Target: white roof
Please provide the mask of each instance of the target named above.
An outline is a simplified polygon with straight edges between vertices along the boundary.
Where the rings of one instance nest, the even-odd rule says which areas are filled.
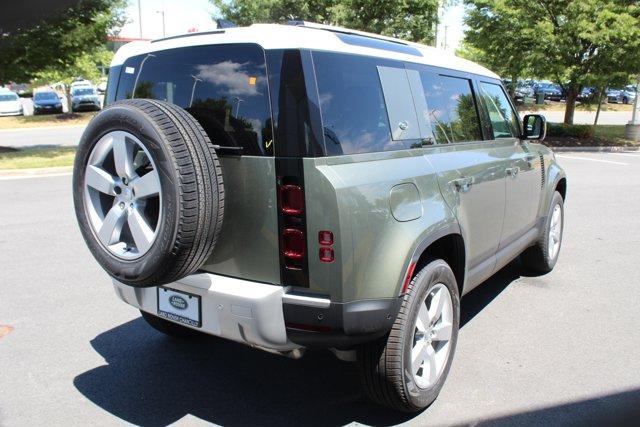
[[[331,27],[333,31],[321,30],[324,26],[312,24],[303,26],[272,24],[254,24],[248,27],[227,28],[202,34],[191,33],[182,37],[174,37],[151,42],[147,41],[134,41],[123,46],[115,53],[111,66],[121,65],[129,57],[156,51],[188,46],[240,43],[253,43],[262,46],[265,50],[278,49],[303,49],[331,51],[381,57],[403,61],[447,68],[494,78],[500,78],[495,73],[475,63],[456,56],[452,53],[444,50],[409,42],[402,42],[408,46],[418,50],[422,56],[371,47],[365,47],[346,43],[338,37],[343,29]],[[344,29],[352,34],[367,35],[364,33]],[[378,39],[389,40],[393,39],[375,35],[370,35]]]

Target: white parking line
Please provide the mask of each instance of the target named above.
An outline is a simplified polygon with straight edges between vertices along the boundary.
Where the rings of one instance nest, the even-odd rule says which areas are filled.
[[[556,157],[564,159],[568,159],[581,160],[599,162],[612,164],[623,165],[629,165],[628,163],[606,160],[597,159],[582,157],[578,157],[562,155],[556,155]]]

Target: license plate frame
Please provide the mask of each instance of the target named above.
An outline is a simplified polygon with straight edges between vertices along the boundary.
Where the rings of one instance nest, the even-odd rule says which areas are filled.
[[[157,286],[157,315],[162,318],[173,322],[199,328],[202,326],[202,296],[169,287],[163,286]],[[182,303],[187,305],[183,308],[179,308]],[[171,297],[178,297],[174,299]]]

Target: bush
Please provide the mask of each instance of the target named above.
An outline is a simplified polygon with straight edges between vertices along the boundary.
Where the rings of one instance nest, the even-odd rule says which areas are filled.
[[[563,124],[549,123],[547,129],[547,135],[551,137],[571,137],[575,138],[584,139],[593,138],[595,135],[595,127],[591,125],[571,125]]]

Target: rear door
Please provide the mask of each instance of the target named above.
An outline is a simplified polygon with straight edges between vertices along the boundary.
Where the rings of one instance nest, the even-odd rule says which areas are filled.
[[[432,136],[424,142],[434,144],[426,146],[425,155],[437,172],[440,186],[443,195],[454,212],[462,229],[466,247],[468,274],[467,286],[473,286],[485,279],[492,273],[501,232],[505,206],[504,175],[503,159],[495,148],[493,141],[484,140],[477,101],[469,75],[452,72],[443,73],[430,67],[410,66],[419,71],[427,108],[417,112],[426,118],[430,124]]]
[[[531,148],[527,142],[519,140],[520,132],[519,119],[508,98],[501,84],[492,82],[480,81],[479,86],[482,100],[488,114],[492,130],[492,136],[495,140],[496,150],[504,160],[506,203],[506,209],[500,247],[502,249],[522,236],[534,227],[537,215],[541,191],[541,161],[539,157]]]

